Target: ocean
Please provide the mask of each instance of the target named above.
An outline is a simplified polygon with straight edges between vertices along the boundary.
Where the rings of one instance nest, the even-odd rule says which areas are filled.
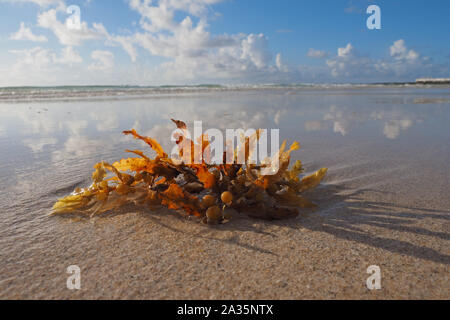
[[[223,85],[209,84],[185,86],[120,86],[67,86],[45,87],[0,87],[0,102],[24,102],[84,100],[95,100],[134,99],[163,95],[177,95],[210,92],[242,91],[281,90],[305,91],[318,90],[333,90],[375,88],[405,88],[409,87],[420,88],[446,87],[447,85],[439,85],[408,83],[390,83],[368,84],[323,84],[306,83],[302,84],[286,84],[282,85],[278,84],[254,85],[250,84],[242,85]]]

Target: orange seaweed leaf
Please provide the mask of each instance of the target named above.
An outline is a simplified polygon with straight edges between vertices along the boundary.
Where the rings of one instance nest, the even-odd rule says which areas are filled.
[[[123,133],[126,135],[131,135],[136,139],[141,140],[147,143],[158,155],[158,157],[163,158],[167,158],[167,154],[164,151],[160,144],[155,140],[151,138],[139,135],[134,128],[130,131],[124,131]]]

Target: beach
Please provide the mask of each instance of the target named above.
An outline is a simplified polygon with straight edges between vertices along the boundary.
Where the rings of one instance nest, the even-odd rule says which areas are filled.
[[[364,299],[448,299],[450,295],[450,146],[450,87],[426,85],[390,86],[347,86],[260,87],[148,89],[130,88],[85,88],[0,90],[0,202],[2,218],[0,222],[0,299]],[[280,129],[281,140],[299,141],[303,148],[293,154],[293,160],[301,159],[308,174],[325,167],[330,169],[323,183],[306,196],[319,206],[317,210],[304,210],[297,218],[279,221],[261,221],[240,215],[224,225],[206,226],[167,210],[153,212],[146,208],[128,206],[92,219],[80,216],[58,217],[48,215],[56,200],[69,194],[77,187],[88,187],[94,164],[103,160],[112,162],[127,157],[125,149],[140,149],[152,154],[143,144],[121,134],[123,130],[135,129],[142,134],[156,138],[167,151],[174,147],[169,137],[174,128],[170,118],[186,121],[188,125],[200,120],[205,128]],[[376,265],[381,269],[381,290],[369,290],[366,285],[368,267]],[[81,271],[81,290],[69,290],[66,285],[70,265],[78,265]]]

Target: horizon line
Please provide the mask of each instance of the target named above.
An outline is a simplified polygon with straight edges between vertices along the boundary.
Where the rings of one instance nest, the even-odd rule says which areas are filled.
[[[278,86],[282,87],[297,86],[333,85],[391,85],[414,84],[450,84],[450,78],[420,78],[414,81],[397,81],[375,82],[318,82],[280,83],[262,83],[224,84],[210,83],[188,84],[179,84],[171,85],[167,84],[157,85],[135,85],[127,84],[117,85],[99,84],[93,85],[91,84],[75,85],[64,84],[60,85],[49,85],[43,86],[29,85],[19,86],[21,85],[13,86],[0,86],[0,89],[11,89],[44,88],[80,88],[84,87],[97,88],[169,88],[186,88],[193,87],[191,88],[205,87],[218,88],[235,87],[258,86]]]

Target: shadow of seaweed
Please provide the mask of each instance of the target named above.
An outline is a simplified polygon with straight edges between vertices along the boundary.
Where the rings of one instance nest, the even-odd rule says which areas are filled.
[[[443,264],[450,265],[450,256],[444,253],[428,247],[414,243],[417,236],[425,236],[439,240],[450,241],[448,227],[438,231],[427,229],[423,224],[416,226],[421,220],[429,219],[443,221],[443,226],[450,225],[450,211],[413,207],[409,207],[381,201],[367,200],[366,193],[384,193],[376,190],[362,189],[352,191],[338,185],[324,185],[307,194],[308,198],[320,205],[316,212],[310,211],[303,212],[299,218],[276,221],[266,221],[254,219],[241,215],[227,224],[216,226],[205,226],[195,221],[189,228],[184,225],[189,220],[173,211],[167,210],[152,211],[131,205],[122,208],[99,216],[100,217],[112,217],[138,211],[153,222],[173,232],[183,234],[187,236],[216,241],[261,253],[277,256],[276,253],[255,245],[248,244],[240,240],[239,235],[243,232],[250,232],[266,237],[277,238],[277,233],[266,231],[275,225],[279,227],[297,230],[304,228],[313,231],[325,232],[339,238],[386,250],[392,252]],[[390,237],[395,232],[402,232],[401,240]],[[173,223],[165,218],[169,217],[181,222],[183,226],[178,223]],[[228,238],[219,236],[224,232],[232,232]]]
[[[165,228],[174,232],[180,233],[200,239],[220,242],[228,245],[232,245],[260,253],[278,256],[276,253],[266,249],[240,241],[239,237],[237,233],[225,239],[216,237],[209,235],[211,231],[216,231],[220,232],[227,231],[241,231],[252,232],[263,235],[267,235],[275,237],[272,233],[268,233],[253,225],[251,218],[240,218],[239,220],[244,223],[236,224],[227,224],[215,226],[207,226],[201,225],[201,230],[194,231],[177,228],[168,224],[160,219],[161,212],[145,216],[155,223]],[[180,216],[175,216],[179,219],[186,219]]]
[[[326,185],[308,194],[308,198],[321,205],[319,210],[313,214],[308,214],[300,219],[274,222],[278,225],[297,229],[301,227],[314,231],[325,232],[338,238],[365,244],[377,248],[400,254],[444,264],[450,265],[450,256],[431,248],[413,243],[410,239],[419,236],[427,236],[439,240],[450,240],[450,234],[445,230],[436,231],[427,229],[422,226],[414,226],[421,220],[427,219],[440,220],[445,224],[450,220],[450,211],[440,211],[432,209],[402,206],[391,203],[366,200],[363,194],[369,193],[377,193],[377,190],[363,189],[350,192],[342,187],[335,185]],[[405,234],[402,240],[390,238],[389,234],[393,232],[401,232]],[[374,230],[379,230],[378,234],[374,234]]]

